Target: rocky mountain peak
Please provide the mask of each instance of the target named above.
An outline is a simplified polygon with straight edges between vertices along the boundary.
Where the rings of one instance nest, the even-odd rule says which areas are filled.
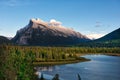
[[[38,24],[43,24],[46,23],[42,20],[38,18],[34,19],[36,18],[32,18],[31,20],[30,18],[30,22]]]
[[[23,28],[19,30],[18,31],[16,35],[13,39],[14,42],[21,45],[46,45],[44,46],[49,45],[63,45],[74,44],[85,41],[89,40],[88,38],[80,33],[73,30],[74,29],[67,28],[61,25],[61,22],[55,20],[53,19],[49,21],[51,22],[46,22],[42,20],[37,18],[38,19],[30,19],[29,24],[27,25]]]

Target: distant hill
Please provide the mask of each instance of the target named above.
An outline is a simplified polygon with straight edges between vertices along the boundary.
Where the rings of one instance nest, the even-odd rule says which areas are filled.
[[[119,40],[120,38],[120,28],[116,30],[115,30],[112,32],[94,41],[104,41],[115,40]]]
[[[102,37],[94,41],[97,43],[111,47],[120,47],[120,28],[118,29],[117,29]]]
[[[86,43],[78,44],[78,46],[82,46],[95,47],[120,47],[120,28],[116,30],[115,30],[104,36],[98,39],[91,41],[90,41]]]
[[[80,33],[73,30],[74,29],[67,28],[61,25],[61,23],[54,20],[53,20],[49,22],[45,22],[39,19],[31,19],[29,22],[29,24],[23,28],[19,30],[18,29],[16,36],[11,40],[17,44],[22,45],[36,45],[45,46],[64,45],[68,45],[77,44],[82,42],[89,41],[90,39]]]
[[[0,44],[7,44],[12,42],[7,38],[3,36],[0,36]]]

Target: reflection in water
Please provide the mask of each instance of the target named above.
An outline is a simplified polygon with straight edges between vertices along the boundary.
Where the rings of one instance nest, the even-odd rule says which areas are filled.
[[[38,66],[36,67],[34,67],[34,69],[40,72],[43,71],[53,71],[54,70],[54,66],[40,66],[42,67]]]
[[[43,75],[46,80],[50,80],[54,77],[53,76],[46,74],[42,74],[42,72],[45,71],[53,71],[53,67],[51,66],[42,66],[40,67],[38,66],[33,68],[36,70],[35,74],[38,75],[38,78],[41,78],[41,75]]]
[[[80,79],[81,77],[81,80],[120,80],[120,75],[119,77],[120,71],[120,57],[109,56],[101,55],[86,55],[88,56],[83,56],[90,59],[91,59],[91,61],[79,63],[70,64],[62,65],[51,66],[35,67],[37,71],[41,72],[44,76],[46,74],[54,77],[56,75],[54,74],[59,74],[59,76],[63,78],[65,80],[78,80],[78,78]],[[78,73],[80,76],[80,77],[77,75]]]
[[[52,76],[47,74],[43,74],[40,72],[36,72],[36,74],[40,80],[41,77],[45,78],[45,80],[50,80],[54,77]]]
[[[54,75],[50,75],[46,73],[43,72],[51,72],[56,69],[58,69],[58,67],[52,66],[38,66],[33,68],[36,70],[35,74],[38,75],[38,78],[41,78],[42,73],[43,75],[46,80],[50,80],[54,78]],[[60,77],[59,78],[61,80],[65,80]]]

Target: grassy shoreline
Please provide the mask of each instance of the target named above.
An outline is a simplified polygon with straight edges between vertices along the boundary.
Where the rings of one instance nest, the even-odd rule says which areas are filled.
[[[36,66],[37,65],[42,66],[46,66],[59,65],[68,64],[82,62],[89,61],[91,60],[83,57],[80,57],[72,60],[66,59],[68,60],[60,60],[48,61],[50,60],[45,61],[33,62],[33,65]]]
[[[111,56],[116,56],[120,57],[120,53],[117,53],[115,54],[110,53],[106,55]]]
[[[33,65],[36,66],[36,65],[43,66],[47,66],[58,65],[69,64],[83,62],[89,61],[91,60],[83,57],[79,57],[79,58],[71,60],[72,59],[68,59],[64,60],[66,59],[60,60],[53,60],[41,61],[37,61],[33,62]],[[89,54],[91,53],[87,54],[87,53],[83,55],[79,54],[77,54],[81,56],[90,55],[101,55],[114,56],[119,56],[120,58],[120,54],[118,53],[114,54],[110,53],[104,53],[106,54],[101,53],[97,54],[91,54],[93,53]]]
[[[72,60],[70,59],[56,60],[51,60],[43,61],[39,61],[33,62],[33,65],[36,66],[37,65],[42,66],[46,66],[50,65],[48,66],[58,65],[69,64],[82,62],[89,61],[91,60],[83,57],[80,57]],[[77,54],[77,56],[81,56],[90,55],[101,55],[114,56],[118,56],[119,58],[120,54],[116,53],[112,54],[114,53],[87,53],[85,54]]]

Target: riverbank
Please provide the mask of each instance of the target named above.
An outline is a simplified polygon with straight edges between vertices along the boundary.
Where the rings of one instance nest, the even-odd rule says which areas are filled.
[[[41,61],[33,62],[33,66],[34,65],[47,66],[47,65],[51,66],[52,65],[57,65],[68,64],[81,62],[90,61],[90,59],[87,59],[83,57],[78,57],[80,58],[70,59],[65,59],[57,60],[53,60]]]
[[[120,56],[120,53],[83,53],[85,54],[79,53],[81,54],[77,54],[75,55],[79,56],[92,55],[101,55],[114,56]]]
[[[45,60],[41,60],[33,62],[33,66],[34,65],[37,66],[35,65],[43,66],[47,66],[58,65],[69,64],[81,62],[89,61],[91,60],[83,57],[78,57],[76,58],[69,59],[65,59],[53,60],[54,59],[50,60],[52,59]],[[114,56],[120,56],[120,54],[118,53],[113,53],[115,54],[111,53],[88,53],[84,54],[75,54],[78,56],[93,55],[101,55]]]
[[[109,56],[119,56],[120,58],[120,54],[118,53],[113,53],[115,54],[111,53],[106,54]]]

